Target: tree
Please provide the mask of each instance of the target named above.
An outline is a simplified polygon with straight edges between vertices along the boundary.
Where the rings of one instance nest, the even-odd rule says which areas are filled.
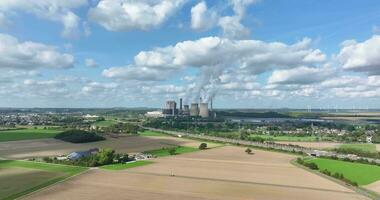
[[[244,151],[248,154],[252,154],[252,150],[249,148],[248,148]]]
[[[207,149],[207,143],[202,143],[199,145],[199,149],[202,150]]]
[[[102,149],[101,151],[96,154],[99,166],[100,165],[112,164],[115,157],[115,151],[111,149]]]
[[[174,147],[170,148],[169,147],[168,151],[170,155],[175,155],[176,153],[176,148]]]

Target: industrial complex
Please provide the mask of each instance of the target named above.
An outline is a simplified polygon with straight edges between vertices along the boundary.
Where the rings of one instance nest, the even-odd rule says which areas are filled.
[[[210,101],[210,110],[209,107],[209,103],[207,102],[203,102],[201,97],[198,103],[197,102],[191,103],[190,107],[188,104],[183,105],[183,101],[181,97],[179,103],[179,108],[177,108],[177,102],[173,100],[167,101],[166,102],[165,106],[162,110],[162,116],[165,117],[180,116],[187,117],[185,116],[198,117],[207,118],[211,117],[215,117],[215,112],[213,112],[213,108],[212,99]]]

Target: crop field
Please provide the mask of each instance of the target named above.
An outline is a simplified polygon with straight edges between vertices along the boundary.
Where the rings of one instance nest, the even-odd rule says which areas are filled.
[[[143,160],[134,162],[126,163],[120,163],[116,164],[106,165],[100,167],[101,169],[112,170],[122,170],[131,168],[136,167],[138,167],[154,163],[153,161],[146,160]]]
[[[318,167],[322,170],[326,169],[330,171],[331,173],[335,173],[336,172],[341,173],[347,178],[350,180],[358,183],[358,185],[367,185],[375,182],[379,180],[380,180],[380,167],[378,166],[365,164],[348,162],[336,160],[319,158],[308,160],[305,162],[312,162],[318,165]]]
[[[37,128],[31,127],[27,127],[29,128],[25,128],[13,130],[6,130],[0,131],[0,142],[8,141],[23,140],[35,139],[48,138],[52,138],[57,134],[61,132],[62,130],[58,128],[55,128],[45,129],[41,127],[35,127]]]
[[[93,124],[93,125],[101,127],[108,127],[112,125],[117,124],[118,122],[112,119],[107,119],[103,121],[98,121],[94,123]]]
[[[75,144],[62,141],[50,138],[51,139],[25,140],[4,142],[0,142],[0,157],[11,159],[23,159],[36,157],[57,156],[67,154],[76,151],[80,151],[87,150],[91,148],[111,148],[115,150],[119,153],[134,153],[158,149],[163,147],[182,146],[197,148],[201,142],[187,139],[167,136],[152,137],[130,136],[124,136],[116,138],[107,137],[107,140],[89,143]],[[211,143],[207,143],[209,147],[219,146],[222,144]]]
[[[37,190],[57,182],[86,170],[87,168],[71,166],[49,164],[24,161],[20,161],[2,160],[0,163],[0,199],[13,199]]]
[[[168,136],[168,135],[154,131],[146,130],[144,131],[139,133],[140,136]]]
[[[172,156],[171,155],[169,151],[169,148],[162,148],[160,149],[153,150],[144,152],[150,154],[151,154],[156,157]],[[198,148],[190,147],[178,146],[180,147],[174,147],[175,149],[175,155],[177,155],[187,153],[198,151],[200,150]]]
[[[290,160],[295,159],[292,155],[256,150],[250,155],[244,152],[245,148],[230,146],[217,148],[174,156],[162,157],[155,159],[153,164],[117,171],[113,171],[97,169],[73,178],[67,181],[45,189],[26,198],[36,200],[59,199],[107,199],[172,200],[176,199],[187,200],[232,200],[251,199],[284,200],[304,199],[306,196],[308,200],[365,200],[366,198],[343,186],[290,164]]]
[[[366,144],[360,143],[362,144],[343,144],[338,147],[341,149],[352,149],[362,151],[364,152],[377,153],[376,145],[374,144]]]

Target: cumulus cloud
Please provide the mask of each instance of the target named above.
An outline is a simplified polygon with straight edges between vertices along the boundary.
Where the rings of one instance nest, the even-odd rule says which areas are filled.
[[[316,68],[306,67],[302,66],[304,67],[299,67],[291,69],[285,70],[275,70],[269,78],[268,81],[269,84],[309,84],[318,83],[327,79],[334,76],[335,74],[335,70],[330,68]]]
[[[96,7],[90,9],[88,15],[90,20],[97,23],[105,28],[110,31],[127,31],[136,29],[143,30],[148,30],[152,28],[156,27],[167,21],[169,17],[173,15],[176,11],[182,7],[186,0],[140,0],[138,1],[134,0],[100,0]]]
[[[86,59],[85,60],[85,64],[86,66],[91,68],[95,68],[99,66],[94,59],[88,58]]]
[[[191,10],[191,27],[192,29],[204,31],[209,29],[215,26],[218,22],[219,17],[216,11],[214,10],[208,10],[208,8],[206,4],[206,2],[202,1],[194,6]]]
[[[229,38],[240,39],[248,38],[249,34],[250,34],[250,30],[244,26],[240,23],[241,18],[237,16],[227,16],[220,18],[219,23],[220,26],[223,30],[224,36]]]
[[[338,53],[338,58],[342,65],[343,69],[357,72],[366,72],[371,75],[380,75],[380,35],[374,35],[369,39],[361,43],[354,40],[348,40],[342,43],[342,48],[339,54]]]
[[[111,91],[109,90],[113,90],[117,89],[118,85],[115,83],[104,83],[94,82],[90,82],[82,87],[81,91],[86,95],[99,95],[99,94],[107,92],[107,93]]]
[[[163,71],[161,70],[144,67],[127,66],[125,67],[114,67],[107,69],[105,69],[102,73],[103,76],[110,78],[126,80],[130,80],[149,81],[158,81],[163,80],[167,77],[163,74]]]
[[[80,22],[80,18],[71,10],[87,5],[87,0],[64,0],[66,1],[58,0],[35,0],[31,1],[17,0],[0,0],[0,19],[16,11],[19,11],[34,15],[40,18],[52,21],[56,21],[62,23],[65,29],[62,32],[62,36],[68,38],[75,38],[80,35],[79,28]]]
[[[28,41],[22,42],[18,41],[15,37],[5,34],[0,34],[0,54],[2,55],[0,58],[0,68],[19,69],[29,70],[33,69],[42,68],[69,68],[73,66],[74,62],[74,58],[72,55],[58,52],[55,47],[39,43]]]
[[[250,34],[250,30],[241,23],[241,20],[244,18],[247,7],[257,2],[257,0],[229,0],[229,3],[232,8],[234,15],[228,16],[220,16],[218,13],[222,11],[215,8],[209,9],[204,1],[197,4],[191,9],[191,28],[197,30],[207,30],[212,28],[217,25],[221,28],[223,32],[223,36],[228,38],[235,39],[244,39],[248,38]]]
[[[269,43],[256,40],[233,40],[225,38],[213,37],[207,37],[196,40],[180,42],[174,45],[161,48],[156,48],[150,51],[142,51],[135,56],[134,61],[131,65],[124,67],[113,67],[103,71],[103,75],[110,78],[129,80],[140,80],[163,81],[173,78],[173,74],[182,70],[193,68],[200,71],[195,81],[195,85],[191,87],[187,93],[195,98],[201,95],[202,90],[208,95],[212,96],[220,90],[237,88],[240,83],[245,85],[244,87],[240,86],[241,91],[255,88],[257,85],[254,81],[254,77],[259,74],[276,69],[289,69],[304,66],[316,66],[325,61],[326,57],[321,51],[310,47],[311,40],[306,38],[292,45],[276,42]],[[230,78],[230,82],[222,82],[227,79],[225,73],[233,73],[234,79]]]

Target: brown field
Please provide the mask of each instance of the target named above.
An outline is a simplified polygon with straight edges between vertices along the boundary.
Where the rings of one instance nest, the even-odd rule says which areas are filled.
[[[169,200],[193,200],[197,199],[206,200],[236,200],[240,199],[291,200],[301,199],[314,200],[361,200],[368,199],[338,184],[302,169],[293,166],[289,162],[295,156],[285,154],[255,150],[253,155],[249,155],[244,152],[244,148],[229,146],[209,150],[175,156],[156,159],[154,164],[120,171],[111,171],[95,169],[60,184],[55,185],[25,198],[38,200],[63,199],[73,200],[78,199],[110,199]]]
[[[380,181],[377,181],[368,185],[364,186],[364,188],[377,192],[379,195],[380,193]]]
[[[128,136],[116,138],[108,138],[104,141],[90,143],[78,144],[69,143],[54,139],[49,139],[27,140],[18,141],[0,142],[0,157],[11,159],[22,159],[35,157],[54,156],[62,155],[70,153],[74,151],[85,150],[96,147],[99,148],[111,148],[120,153],[133,153],[156,149],[169,146],[178,145],[194,147],[198,147],[201,142],[182,138],[178,138],[166,136],[154,137]],[[218,144],[209,143],[209,147],[213,147]]]
[[[276,143],[285,144],[299,145],[300,146],[309,148],[322,149],[326,149],[335,148],[339,147],[342,143],[332,142],[294,142],[280,141],[276,141]]]
[[[40,170],[21,168],[0,168],[0,200],[11,195],[19,193],[28,189],[39,185],[46,182],[48,180],[62,176],[62,173],[56,172],[51,172]]]

